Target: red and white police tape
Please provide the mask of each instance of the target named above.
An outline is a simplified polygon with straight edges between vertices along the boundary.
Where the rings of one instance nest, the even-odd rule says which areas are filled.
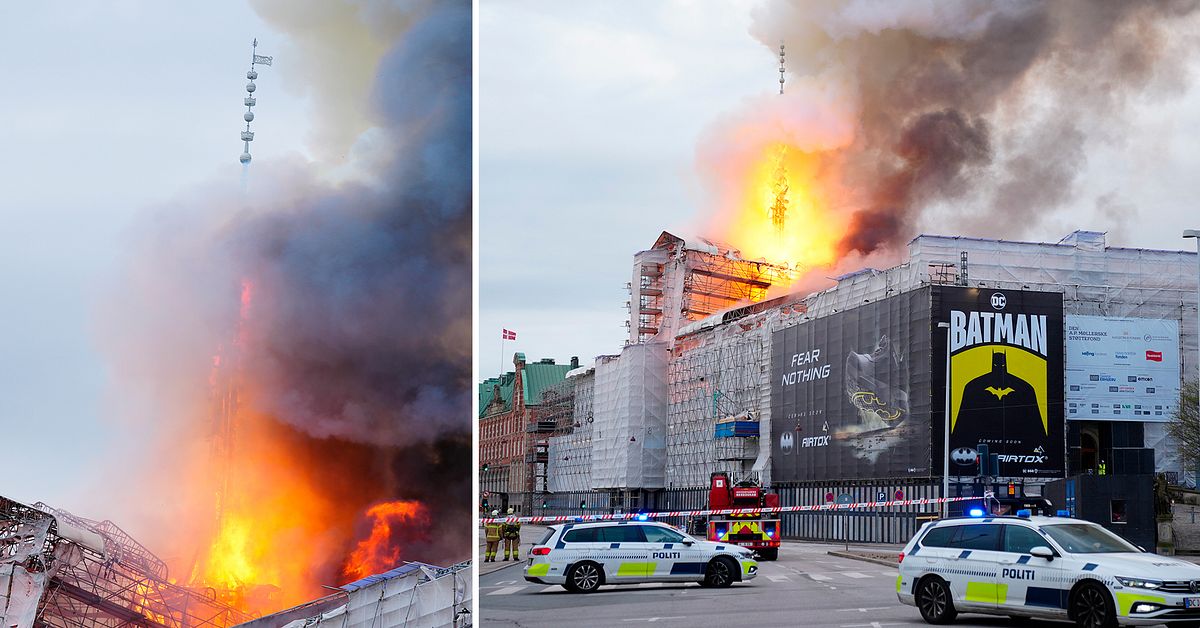
[[[768,508],[752,508],[638,513],[552,516],[539,516],[482,518],[482,523],[558,523],[563,522],[617,520],[631,520],[643,517],[650,519],[665,517],[727,515],[756,515],[766,513],[785,513],[809,511],[824,511],[845,510],[859,508],[880,508],[919,505],[932,505],[944,503],[980,499],[977,497],[954,497],[901,500],[859,502],[846,504],[830,503],[817,505],[787,506]]]

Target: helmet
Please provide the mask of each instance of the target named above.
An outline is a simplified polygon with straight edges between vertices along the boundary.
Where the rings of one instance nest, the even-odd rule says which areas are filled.
[[[511,515],[512,514],[514,513],[514,509],[513,507],[509,507],[507,510],[507,514]]]
[[[494,509],[495,510],[492,510],[491,514],[493,517],[499,515],[499,511],[498,509]]]

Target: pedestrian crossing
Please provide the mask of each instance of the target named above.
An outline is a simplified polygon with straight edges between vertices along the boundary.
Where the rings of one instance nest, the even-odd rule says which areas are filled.
[[[776,573],[774,566],[764,567],[760,573],[760,577],[778,584],[800,581],[813,581],[821,583],[832,583],[873,579],[889,579],[894,581],[898,570],[892,569],[849,571],[805,572],[791,570],[787,573]],[[496,585],[480,587],[484,596],[498,596],[520,594],[566,593],[560,585],[516,584],[512,581],[502,581]],[[633,585],[623,585],[619,587],[604,587],[611,590],[653,589],[686,586],[686,583],[677,583],[656,582]],[[750,582],[751,586],[759,580]]]

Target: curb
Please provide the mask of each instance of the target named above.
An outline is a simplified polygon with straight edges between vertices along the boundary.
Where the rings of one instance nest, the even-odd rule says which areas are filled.
[[[826,553],[832,556],[868,562],[885,566],[894,567],[898,568],[898,563],[890,561],[868,557],[857,554],[830,550]]]
[[[513,566],[521,565],[523,561],[497,561],[493,568],[493,563],[485,563],[481,561],[479,564],[479,570],[478,572],[480,576],[491,574]]]

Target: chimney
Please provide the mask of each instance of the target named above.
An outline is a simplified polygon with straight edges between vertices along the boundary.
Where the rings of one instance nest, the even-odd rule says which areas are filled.
[[[578,368],[579,366],[579,357],[577,356],[572,356],[570,359],[570,365],[572,369]]]

